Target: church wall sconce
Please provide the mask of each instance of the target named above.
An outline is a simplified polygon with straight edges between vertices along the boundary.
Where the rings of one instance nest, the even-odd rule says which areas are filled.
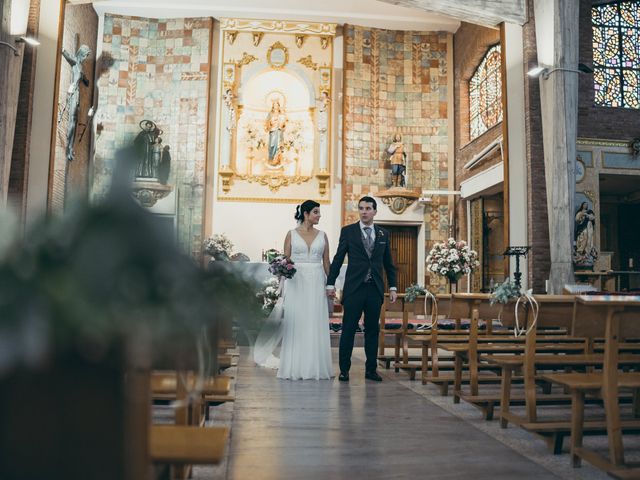
[[[564,71],[578,73],[587,73],[585,74],[593,73],[593,69],[583,63],[579,63],[577,69],[568,68],[562,67],[549,67],[537,66],[528,71],[527,74],[533,78],[537,78],[540,77],[545,80],[549,78],[551,74],[557,71]]]
[[[28,45],[35,46],[40,45],[40,42],[33,38],[28,37],[24,37],[20,36],[14,40],[16,44],[24,43]],[[17,47],[8,42],[0,41],[0,45],[6,46],[13,51],[15,56],[19,56],[20,52]]]
[[[28,45],[35,46],[40,44],[36,39],[26,36],[28,25],[30,2],[29,0],[10,0],[9,36],[15,37],[14,40],[15,44],[23,43]],[[0,41],[0,45],[4,46],[12,50],[15,56],[19,56],[20,52],[16,45],[11,42],[4,41]]]

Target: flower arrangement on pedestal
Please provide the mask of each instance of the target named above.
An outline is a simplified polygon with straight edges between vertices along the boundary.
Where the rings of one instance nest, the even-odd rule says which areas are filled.
[[[428,271],[445,277],[452,283],[456,282],[464,275],[469,274],[479,266],[478,255],[475,251],[469,248],[465,241],[449,238],[447,241],[435,244],[429,252],[426,261]]]
[[[216,234],[204,241],[203,245],[205,253],[213,257],[217,260],[229,260],[233,249],[233,244],[225,234]]]

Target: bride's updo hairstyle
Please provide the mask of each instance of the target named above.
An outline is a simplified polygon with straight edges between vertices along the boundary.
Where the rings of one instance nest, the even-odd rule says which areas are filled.
[[[298,223],[302,223],[304,220],[304,213],[310,213],[315,207],[320,207],[319,203],[312,200],[307,200],[296,207],[296,212],[294,216]]]

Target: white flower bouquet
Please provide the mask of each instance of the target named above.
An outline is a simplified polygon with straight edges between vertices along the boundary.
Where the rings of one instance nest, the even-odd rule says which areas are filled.
[[[217,234],[205,240],[203,245],[205,253],[213,257],[217,260],[229,260],[233,248],[233,244],[225,234]]]
[[[262,300],[263,304],[261,308],[266,317],[269,315],[273,309],[279,297],[280,293],[279,284],[279,280],[275,277],[271,277],[265,281],[261,289],[256,293],[256,297]]]
[[[479,266],[478,255],[475,251],[469,248],[465,241],[457,241],[450,237],[447,241],[435,244],[430,251],[427,257],[426,262],[428,271],[446,277],[452,282],[457,282],[461,276],[469,274]]]

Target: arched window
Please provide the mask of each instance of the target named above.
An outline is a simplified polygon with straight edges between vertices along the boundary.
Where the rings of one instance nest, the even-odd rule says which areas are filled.
[[[594,75],[595,104],[608,107],[640,108],[639,94],[640,64],[640,1],[617,1],[592,7],[593,49]]]
[[[491,47],[486,53],[469,82],[470,128],[470,139],[474,139],[501,121],[503,116],[502,107],[501,52],[499,43]]]

